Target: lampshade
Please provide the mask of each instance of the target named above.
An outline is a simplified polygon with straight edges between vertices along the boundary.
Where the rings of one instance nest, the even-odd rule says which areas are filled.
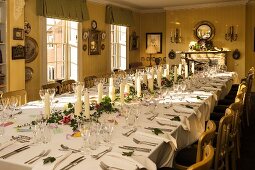
[[[157,51],[155,47],[155,46],[150,45],[150,46],[147,47],[146,52],[148,54],[156,54],[157,52]]]

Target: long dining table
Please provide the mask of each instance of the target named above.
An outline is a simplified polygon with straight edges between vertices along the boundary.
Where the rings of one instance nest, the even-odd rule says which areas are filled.
[[[4,128],[5,132],[0,138],[0,170],[32,170],[40,170],[61,169],[77,158],[82,157],[82,161],[70,167],[75,170],[83,169],[111,169],[111,167],[122,169],[137,169],[141,168],[154,169],[158,167],[172,167],[175,151],[193,143],[197,140],[205,128],[205,122],[210,119],[210,114],[219,99],[223,98],[229,91],[233,82],[233,77],[236,73],[230,72],[216,74],[198,87],[192,87],[192,90],[184,92],[175,92],[169,89],[167,94],[169,97],[158,95],[151,100],[147,99],[131,101],[128,105],[133,106],[140,112],[133,127],[126,125],[127,117],[123,116],[121,108],[115,113],[102,115],[103,120],[109,122],[114,118],[114,129],[110,143],[105,143],[101,141],[97,148],[89,151],[89,153],[77,152],[62,149],[60,144],[79,150],[84,145],[82,137],[75,136],[71,126],[60,124],[51,126],[50,131],[50,141],[46,143],[34,143],[33,138],[33,129],[26,127],[17,128],[18,125],[23,125],[36,119],[38,115],[42,114],[44,106],[42,101],[35,101],[27,103],[19,108],[23,113],[16,115],[16,118],[9,121]],[[55,110],[62,110],[66,107],[67,103],[75,103],[75,99],[74,94],[67,93],[55,97],[53,106]],[[46,150],[50,150],[48,155],[31,164],[25,164],[26,161]],[[1,156],[20,148],[27,145],[26,149],[16,153],[6,159],[2,159]],[[21,135],[32,139],[27,142],[22,143],[12,139]],[[96,160],[91,155],[100,153],[110,147],[111,151]],[[91,99],[97,98],[97,89],[94,87],[89,89],[89,94]],[[43,159],[50,156],[57,159],[52,163],[43,164]],[[135,149],[132,156],[123,156],[123,152],[129,152]],[[131,130],[135,131],[128,136],[122,135]],[[159,129],[164,133],[155,134],[155,129]],[[104,86],[104,95],[108,94],[108,88]],[[100,162],[107,166],[103,168],[100,166]],[[139,150],[141,148],[146,150]]]

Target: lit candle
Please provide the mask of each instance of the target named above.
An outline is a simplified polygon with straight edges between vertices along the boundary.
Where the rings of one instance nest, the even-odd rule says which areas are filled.
[[[48,92],[46,92],[44,98],[44,106],[45,104],[44,109],[44,113],[45,111],[44,116],[45,118],[49,118],[50,114],[50,96]]]
[[[110,77],[109,80],[109,86],[113,86],[113,77]]]
[[[189,65],[185,64],[185,78],[188,78],[188,66]]]
[[[177,66],[174,66],[174,81],[176,84],[177,80]]]
[[[124,83],[120,83],[120,101],[122,106],[124,103],[124,94],[125,84]]]
[[[103,91],[103,87],[102,83],[99,83],[98,86],[98,101],[96,102],[100,103],[102,101]]]
[[[141,97],[141,86],[140,77],[138,77],[137,80],[137,97]]]
[[[179,64],[178,71],[178,75],[182,75],[182,64]]]
[[[113,86],[109,86],[109,96],[112,102],[113,101],[115,100],[115,87]]]
[[[143,74],[143,82],[147,87],[148,82],[147,84],[147,74]]]
[[[130,87],[128,83],[127,85],[126,83],[124,92],[128,94],[130,93]]]
[[[86,91],[84,93],[84,98],[85,108],[85,112],[84,116],[88,119],[90,118],[90,111],[89,96],[87,88]]]
[[[161,87],[161,82],[162,72],[158,70],[157,75],[157,81],[158,87]]]
[[[153,78],[149,78],[148,81],[148,88],[150,92],[153,92],[154,91],[153,84]]]
[[[192,63],[192,72],[194,75],[195,71],[195,65],[193,61]]]

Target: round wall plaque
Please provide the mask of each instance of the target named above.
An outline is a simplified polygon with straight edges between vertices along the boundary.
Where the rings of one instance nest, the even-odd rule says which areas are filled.
[[[38,53],[38,45],[35,39],[31,38],[33,37],[26,36],[25,39],[25,57],[26,63],[30,63],[31,62],[37,57]]]
[[[30,67],[25,67],[25,80],[27,81],[32,79],[33,69]]]
[[[235,59],[236,60],[240,58],[240,54],[241,55],[239,50],[237,49],[235,49],[232,56],[234,60]]]
[[[169,59],[174,59],[176,56],[176,54],[174,50],[171,50],[168,55]]]

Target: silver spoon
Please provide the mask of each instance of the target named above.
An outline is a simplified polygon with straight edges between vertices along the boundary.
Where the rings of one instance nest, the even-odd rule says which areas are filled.
[[[60,145],[62,149],[67,150],[71,150],[76,152],[80,152],[80,150],[74,149],[69,147],[62,144]]]

